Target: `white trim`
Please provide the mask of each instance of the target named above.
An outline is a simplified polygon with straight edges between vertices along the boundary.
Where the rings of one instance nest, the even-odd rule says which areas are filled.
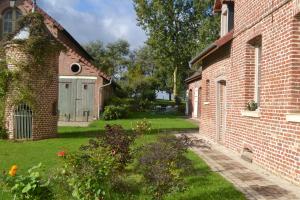
[[[72,63],[70,66],[70,71],[74,74],[76,75],[77,74],[81,73],[82,69],[82,66],[78,63]],[[78,72],[74,72],[72,71],[72,67],[73,65],[77,65],[79,68]]]
[[[211,102],[205,102],[202,104],[207,105],[211,104],[209,103]]]
[[[255,83],[254,90],[254,100],[257,104],[259,108],[260,106],[260,84],[261,68],[261,46],[255,46],[255,74],[254,85]]]
[[[59,76],[59,79],[82,79],[97,80],[98,78],[99,77],[92,76]]]
[[[255,111],[242,110],[241,113],[242,116],[247,117],[260,118],[261,116],[261,114],[259,110]]]
[[[291,114],[287,114],[286,116],[286,120],[289,122],[300,122],[300,113],[293,113]]]

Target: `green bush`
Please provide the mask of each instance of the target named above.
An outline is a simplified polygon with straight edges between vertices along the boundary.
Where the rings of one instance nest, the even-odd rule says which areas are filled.
[[[151,122],[146,119],[142,119],[144,120],[139,121],[138,120],[133,128],[133,131],[137,134],[139,135],[151,133],[151,129],[152,125]]]
[[[185,136],[178,138],[172,135],[163,135],[165,136],[160,136],[157,142],[151,143],[144,146],[141,150],[141,154],[138,160],[138,164],[137,169],[143,176],[149,189],[149,194],[151,194],[154,199],[161,200],[165,195],[174,191],[179,191],[184,189],[184,183],[183,179],[184,175],[192,166],[190,161],[185,156],[189,147],[192,146],[192,142]]]
[[[137,111],[144,112],[152,109],[154,105],[153,101],[151,101],[147,99],[136,98],[138,99],[134,99],[134,104],[133,106],[135,111]]]
[[[134,143],[136,136],[136,135],[132,133],[128,133],[119,125],[106,125],[105,128],[105,133],[96,139],[92,139],[89,141],[89,145],[83,146],[82,145],[81,149],[87,149],[91,150],[102,147],[111,149],[113,155],[117,155],[118,168],[121,172],[131,160],[132,161],[133,156],[130,148],[133,143]]]
[[[6,129],[2,127],[0,127],[0,139],[8,139],[8,134]]]
[[[43,180],[39,172],[38,173],[38,169],[42,167],[40,163],[39,165],[35,166],[28,170],[28,174],[26,175],[17,175],[17,166],[12,166],[8,174],[3,174],[3,177],[1,178],[2,188],[11,192],[14,197],[14,199],[19,200],[52,200],[54,196],[53,193],[50,188],[50,179],[46,180]]]
[[[112,155],[111,149],[109,148],[97,147],[99,148],[86,149],[78,151],[79,152],[69,154],[62,158],[64,162],[64,167],[60,171],[57,178],[66,188],[65,190],[70,190],[72,195],[75,199],[82,200],[91,200],[89,199],[101,200],[105,198],[109,194],[110,188],[110,181],[114,171],[117,166],[116,160],[116,155]]]
[[[110,106],[106,106],[103,114],[103,119],[106,120],[114,120],[124,118],[127,116],[128,112],[128,107],[126,106],[116,106],[112,105]]]

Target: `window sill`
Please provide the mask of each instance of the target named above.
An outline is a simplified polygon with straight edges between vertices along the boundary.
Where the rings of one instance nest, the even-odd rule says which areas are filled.
[[[211,102],[205,102],[202,104],[207,105],[211,104],[209,103]]]
[[[251,111],[243,110],[242,112],[241,110],[241,115],[245,117],[247,117],[260,118],[261,116],[261,115],[260,111],[256,110],[258,111]]]
[[[286,120],[289,122],[300,122],[300,113],[291,113],[286,115]]]

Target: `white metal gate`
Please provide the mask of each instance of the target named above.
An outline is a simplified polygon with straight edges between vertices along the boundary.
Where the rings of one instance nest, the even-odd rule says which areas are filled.
[[[15,109],[14,116],[14,131],[15,139],[31,139],[32,137],[32,111],[30,107],[26,104],[22,103]]]

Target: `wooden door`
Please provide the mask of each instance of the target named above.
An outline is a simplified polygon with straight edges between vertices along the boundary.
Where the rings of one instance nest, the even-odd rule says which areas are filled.
[[[203,89],[199,88],[198,97],[198,118],[202,117],[201,116],[201,104],[202,90]]]
[[[194,93],[194,110],[193,114],[194,116],[192,117],[197,118],[198,116],[198,94],[199,96],[198,92],[199,92],[198,88],[195,88]]]
[[[95,85],[95,81],[93,80],[77,80],[77,89],[76,108],[76,121],[89,121],[93,119],[94,113],[94,109]]]
[[[59,111],[60,121],[89,121],[93,119],[94,115],[94,109],[95,87],[95,80],[83,79],[69,79],[60,79],[59,86]]]
[[[59,101],[58,105],[59,111],[59,120],[62,121],[75,121],[75,104],[74,100],[76,92],[75,89],[76,81],[71,79],[60,79],[59,84]]]
[[[189,90],[188,101],[188,114],[191,118],[192,117],[193,109],[193,102],[192,104],[193,99],[193,95],[192,92],[193,94],[192,90]]]
[[[219,138],[217,138],[220,143],[224,143],[224,138],[226,130],[226,81],[219,81],[217,85],[217,137]]]

